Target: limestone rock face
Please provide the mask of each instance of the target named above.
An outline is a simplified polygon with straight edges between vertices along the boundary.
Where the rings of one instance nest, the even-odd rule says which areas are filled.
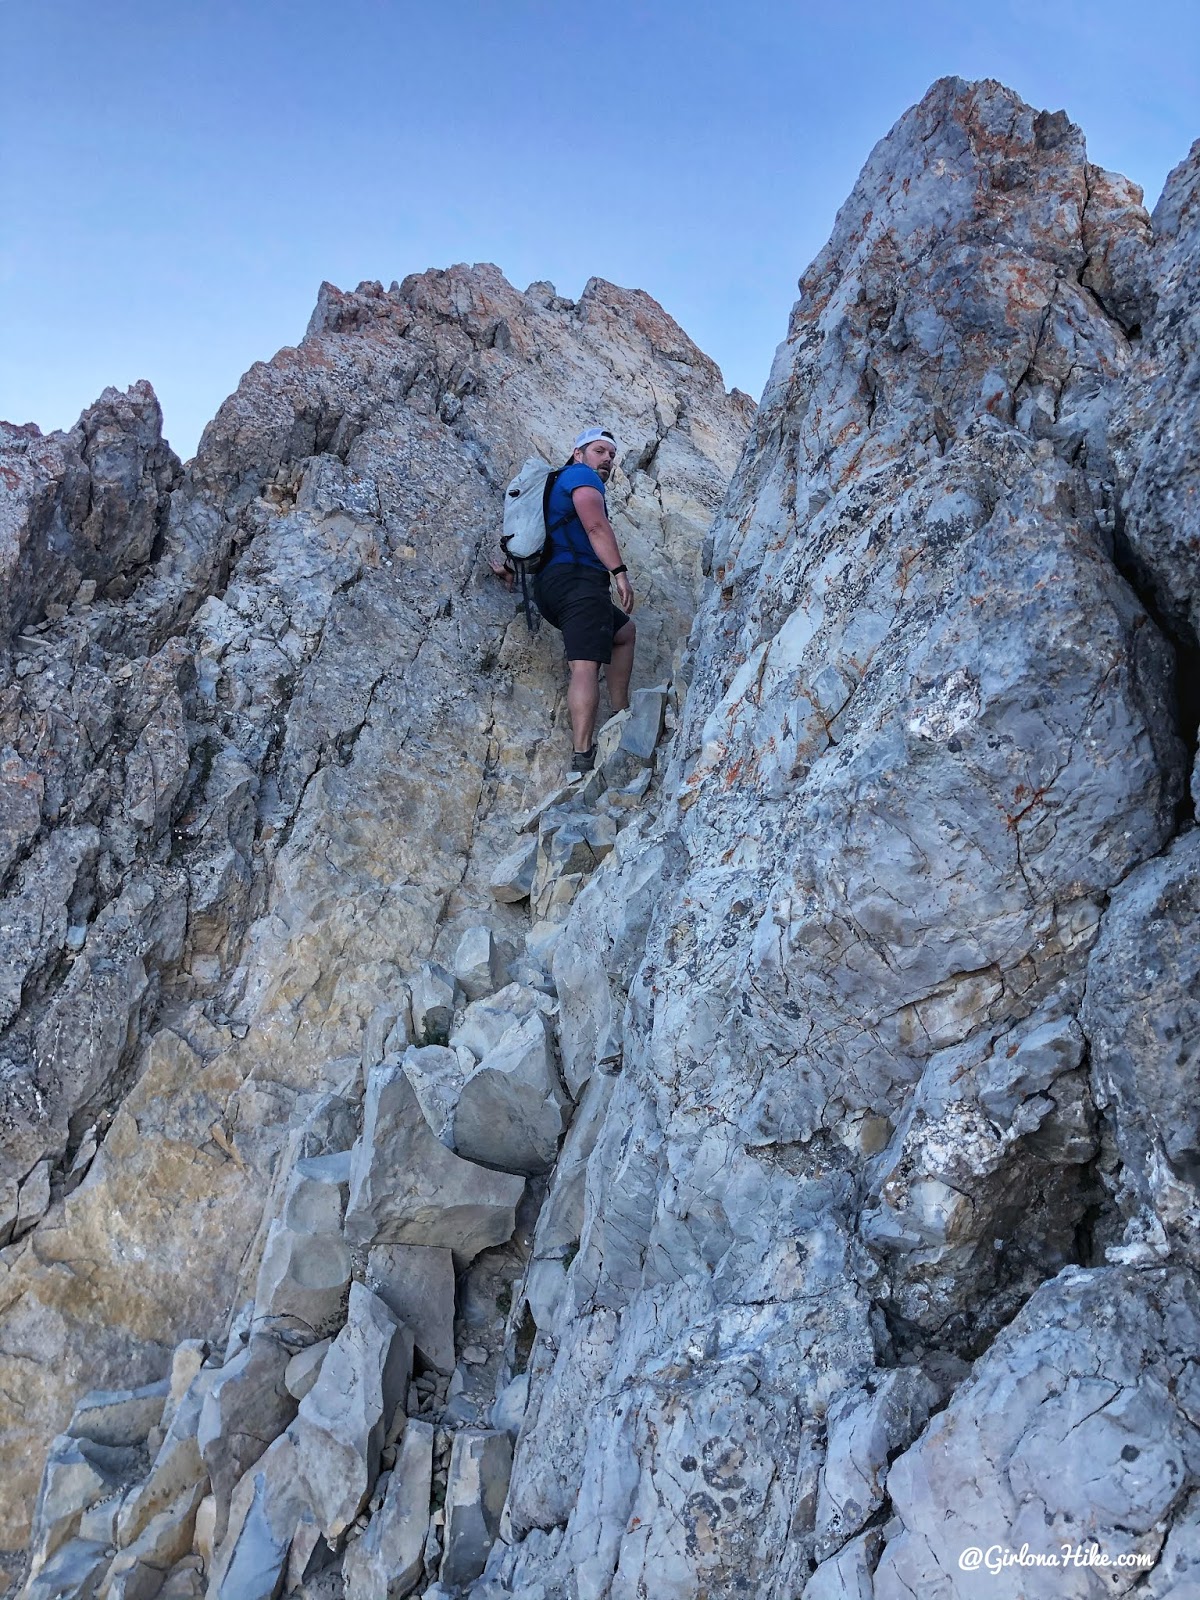
[[[312,1120],[327,1095],[354,1109],[373,1018],[408,1016],[407,988],[424,962],[450,969],[466,930],[488,925],[498,979],[523,942],[524,908],[496,906],[488,882],[513,843],[510,821],[562,777],[570,749],[560,637],[545,627],[533,638],[487,564],[500,530],[504,484],[530,452],[562,461],[579,426],[600,418],[621,440],[609,505],[641,598],[638,683],[662,679],[692,619],[705,532],[736,464],[753,410],[650,297],[593,279],[577,303],[540,284],[524,295],[488,266],[437,271],[347,294],[325,285],[306,338],[248,373],[183,469],[162,439],[158,406],[147,384],[105,394],[68,435],[5,426],[0,438],[0,901],[0,1437],[7,1466],[0,1488],[0,1550],[25,1543],[45,1452],[84,1389],[158,1379],[181,1338],[224,1339],[232,1305],[251,1300],[269,1220],[303,1240],[264,1205],[281,1162],[345,1151],[354,1139]],[[316,1245],[292,1249],[280,1267],[280,1282],[300,1283]]]
[[[1195,1231],[1153,1152],[1190,1178],[1190,1113],[1165,1126],[1187,1075],[1185,1030],[1196,933],[1189,872],[1156,859],[1180,827],[1187,765],[1173,642],[1113,538],[1125,490],[1107,439],[1111,415],[1140,391],[1130,334],[1175,338],[1144,315],[1163,259],[1136,190],[1088,163],[1082,136],[1061,113],[1037,113],[1000,85],[944,80],[875,148],[823,251],[807,272],[748,447],[712,533],[709,580],[690,637],[686,697],[659,808],[627,827],[570,910],[553,958],[568,1088],[621,1061],[578,1206],[577,1169],[552,1184],[545,1215],[579,1219],[569,1249],[536,1242],[523,1309],[538,1325],[508,1504],[508,1548],[494,1548],[480,1595],[574,1592],[598,1600],[634,1596],[830,1594],[1019,1593],[986,1573],[962,1589],[951,1510],[980,1492],[1005,1545],[1077,1525],[1120,1552],[1131,1531],[1160,1529],[1196,1478],[1190,1405],[1167,1400],[1180,1349],[1165,1306],[1196,1291],[1185,1264],[1154,1283],[1104,1260],[1155,1262],[1121,1231],[1140,1200]],[[1054,1443],[1090,1406],[1071,1392],[1060,1423],[1038,1421],[1027,1372],[1060,1370],[1103,1375],[1095,1446]],[[1124,1471],[1121,1396],[1149,1407],[1128,1441],[1155,1451],[1148,1479]],[[994,1444],[963,1433],[1001,1409],[1008,1433]],[[1200,220],[1183,211],[1169,261],[1182,262]],[[1149,1017],[1137,987],[1151,960],[1162,999]],[[1065,1477],[1067,1458],[1099,1464],[1102,1484]],[[1014,1481],[1014,1452],[1028,1460],[1029,1492]],[[1087,1308],[1129,1297],[1116,1321]]]
[[[821,1600],[1190,1592],[1200,1571],[1196,1109],[1197,835],[1187,784],[1196,740],[1196,151],[1174,173],[1152,220],[1133,185],[1090,164],[1080,130],[996,84],[942,80],[876,147],[802,289],[733,481],[749,409],[649,299],[594,281],[577,304],[476,267],[322,295],[305,341],[248,374],[173,487],[166,521],[114,558],[132,588],[32,601],[7,682],[0,849],[7,852],[0,1192],[0,1534],[15,1547],[39,1505],[30,1592],[236,1596],[414,1592],[460,1600]],[[622,468],[609,499],[644,604],[635,704],[599,729],[596,771],[566,784],[562,661],[548,629],[530,639],[485,561],[510,471],[596,415],[620,435]],[[1059,1563],[960,1566],[964,1550],[1023,1548]],[[136,480],[153,523],[163,489],[149,467]]]
[[[1131,1258],[1149,1261],[1166,1254],[1167,1244],[1194,1267],[1200,1262],[1200,1119],[1195,1096],[1200,1036],[1200,835],[1194,829],[1176,841],[1167,853],[1143,865],[1117,890],[1089,965],[1083,1020],[1090,1040],[1094,1097],[1111,1118],[1121,1166],[1118,1194],[1129,1227]]]
[[[999,1528],[1005,1545],[1059,1554],[1064,1546],[1093,1547],[1107,1555],[1112,1568],[1140,1556],[1148,1567],[1163,1547],[1164,1520],[1195,1471],[1199,1436],[1190,1398],[1192,1363],[1182,1354],[1199,1336],[1197,1286],[1192,1273],[1111,1268],[1091,1273],[1072,1268],[1039,1289],[916,1446],[893,1463],[887,1481],[904,1530],[888,1542],[874,1579],[875,1600],[897,1600],[914,1592],[948,1599],[963,1593],[958,1557],[965,1548],[992,1546]],[[985,1568],[976,1582],[990,1577],[1000,1593],[1047,1600],[1114,1592],[1114,1575],[1083,1564],[1010,1570],[998,1582]],[[1176,1386],[1185,1372],[1185,1397]]]
[[[1143,338],[1125,398],[1114,419],[1114,444],[1124,479],[1121,507],[1124,514],[1123,534],[1131,556],[1141,570],[1168,625],[1184,633],[1194,651],[1200,638],[1200,514],[1194,490],[1200,464],[1197,424],[1200,417],[1200,309],[1195,291],[1200,266],[1200,231],[1196,225],[1200,200],[1200,139],[1171,174],[1153,216],[1146,284],[1135,320],[1142,324]]]
[[[181,477],[182,465],[161,436],[162,414],[149,383],[138,382],[125,394],[109,388],[68,433],[44,436],[34,427],[0,423],[0,623],[6,652],[14,632],[42,620],[48,606],[87,605],[95,595],[118,596],[128,592],[165,532],[172,491]]]

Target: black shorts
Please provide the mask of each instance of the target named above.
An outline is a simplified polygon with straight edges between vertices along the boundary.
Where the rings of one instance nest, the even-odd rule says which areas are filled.
[[[562,632],[565,652],[568,660],[594,661],[603,664],[611,662],[614,635],[630,618],[611,602],[610,577],[607,572],[570,562],[561,562],[544,568],[536,577],[534,592],[539,611],[550,624]]]

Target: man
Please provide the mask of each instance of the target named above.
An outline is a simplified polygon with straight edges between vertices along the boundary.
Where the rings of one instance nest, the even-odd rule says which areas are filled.
[[[636,600],[606,509],[605,487],[615,464],[616,442],[609,431],[590,426],[576,437],[571,460],[559,473],[547,501],[545,559],[535,581],[535,598],[540,612],[562,635],[570,670],[568,705],[573,737],[572,774],[581,775],[593,769],[595,757],[593,738],[599,702],[599,671],[603,664],[613,711],[627,708],[637,630],[631,616]],[[619,607],[612,602],[609,584],[615,584]]]

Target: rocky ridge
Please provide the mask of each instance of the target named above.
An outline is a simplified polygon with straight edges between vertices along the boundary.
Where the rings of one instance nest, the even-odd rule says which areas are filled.
[[[538,284],[522,295],[485,267],[438,272],[346,294],[325,286],[305,341],[248,373],[183,469],[161,442],[159,410],[148,387],[104,395],[69,436],[7,428],[1,470],[8,592],[23,596],[0,693],[5,869],[0,958],[7,998],[0,1070],[0,1430],[10,1468],[0,1489],[0,1545],[24,1545],[47,1449],[85,1390],[135,1388],[162,1378],[179,1343],[225,1349],[233,1311],[253,1304],[262,1270],[285,1300],[299,1272],[319,1302],[340,1269],[339,1241],[294,1260],[289,1228],[272,1231],[294,1164],[350,1149],[363,1085],[410,1000],[409,979],[425,963],[445,964],[487,911],[499,967],[544,982],[544,965],[524,951],[525,910],[492,898],[488,879],[514,842],[510,821],[563,770],[564,670],[549,629],[532,638],[488,570],[506,479],[532,448],[558,459],[582,418],[603,414],[622,438],[622,470],[611,501],[644,598],[640,647],[651,675],[665,676],[693,612],[701,543],[744,440],[751,407],[647,296],[593,280],[577,304]],[[138,536],[110,536],[119,508]]]
[[[113,1048],[88,1167],[72,1145],[93,1107],[11,1117],[19,1158],[15,1188],[5,1352],[53,1307],[66,1369],[40,1391],[52,1442],[32,1527],[29,1596],[332,1594],[583,1600],[679,1596],[1187,1595],[1199,1579],[1195,1071],[1196,292],[1198,143],[1149,218],[1134,187],[1089,163],[1080,130],[994,84],[944,80],[877,145],[799,299],[740,465],[704,545],[705,580],[686,653],[674,653],[700,539],[747,410],[646,299],[591,285],[579,307],[459,272],[323,298],[305,345],[250,375],[209,433],[176,487],[164,531],[129,562],[139,604],[97,631],[95,594],[55,599],[64,636],[179,652],[179,704],[207,704],[247,770],[249,849],[205,825],[194,855],[136,840],[122,894],[154,870],[184,874],[186,915],[168,892],[135,918],[143,976],[127,1055]],[[372,571],[435,515],[440,550],[524,449],[521,414],[610,368],[627,448],[623,542],[654,575],[654,617],[633,709],[605,727],[597,776],[559,789],[539,743],[555,667],[472,582],[478,542],[415,582]],[[193,1248],[184,1286],[131,1266],[121,1207],[155,1192],[191,1137],[208,1157],[173,1225],[235,1240],[236,1290]],[[374,416],[398,358],[447,329],[472,376],[418,378]],[[455,678],[485,628],[460,602],[488,611],[512,687],[480,707]],[[964,1549],[1101,1552],[1106,1563],[963,1570]],[[22,991],[32,1036],[73,977],[58,961]],[[166,808],[195,805],[218,762],[174,780],[155,743]],[[376,606],[402,638],[414,610],[425,633],[393,679]],[[326,600],[314,654],[296,642],[313,579]],[[87,812],[110,859],[129,800]],[[224,942],[195,945],[215,880]],[[407,502],[388,473],[394,458],[427,476]],[[686,381],[665,410],[645,371]],[[343,405],[336,425],[312,413],[329,384]],[[304,447],[304,475],[261,463]],[[122,1372],[141,1387],[77,1396]]]
[[[1197,659],[1181,596],[1195,595],[1196,543],[1162,506],[1188,497],[1195,336],[1188,282],[1198,148],[1173,176],[1151,224],[1133,187],[1089,164],[1080,131],[997,86],[940,82],[875,150],[802,290],[743,460],[714,530],[711,577],[692,633],[686,711],[644,855],[662,867],[655,908],[625,988],[604,999],[605,929],[620,943],[631,878],[606,868],[581,895],[554,960],[564,1038],[589,1061],[609,1016],[622,1012],[623,1067],[588,1172],[588,1201],[563,1296],[540,1327],[508,1506],[515,1539],[492,1553],[486,1595],[1086,1595],[1123,1591],[1152,1567],[1164,1594],[1194,1560],[1196,1290],[1189,1084],[1194,1075],[1195,835],[1186,784],[1196,733],[1186,685]],[[1070,1542],[1131,1566],[961,1571],[964,1549],[1023,1544],[1047,1554]],[[1145,417],[1176,446],[1145,454]]]

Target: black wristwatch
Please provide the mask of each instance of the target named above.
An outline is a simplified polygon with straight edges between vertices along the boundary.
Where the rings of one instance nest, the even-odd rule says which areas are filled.
[[[609,569],[609,576],[615,576],[622,573],[627,573],[628,569],[626,564],[623,563],[614,569]]]

